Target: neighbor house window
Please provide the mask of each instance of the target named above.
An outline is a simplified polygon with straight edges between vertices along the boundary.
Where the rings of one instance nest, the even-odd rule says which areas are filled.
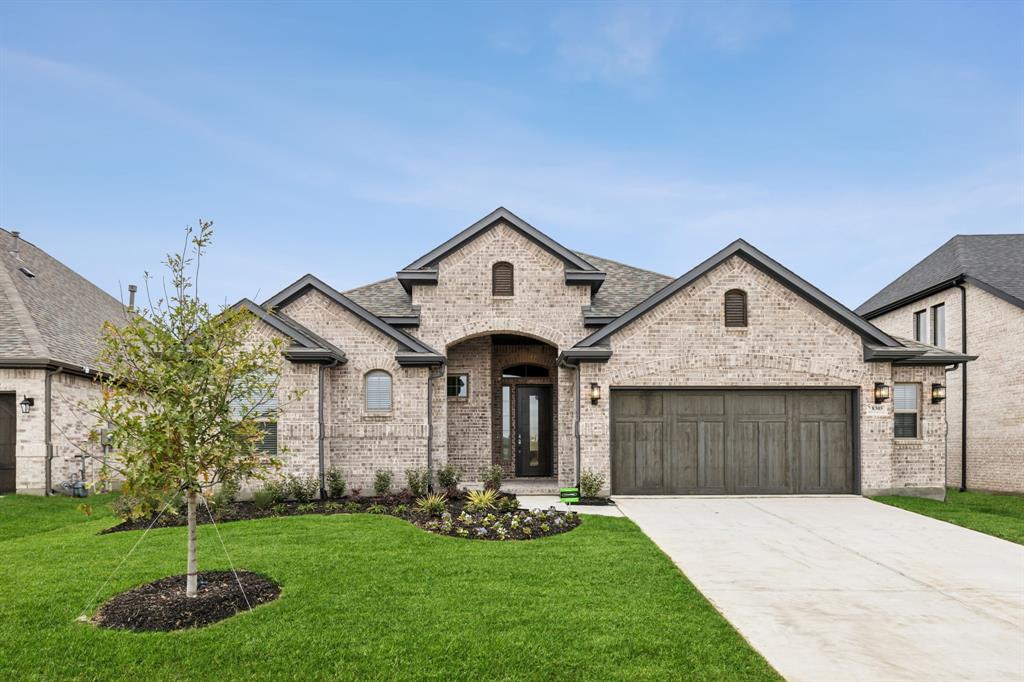
[[[450,398],[466,398],[468,395],[468,374],[451,374],[447,376],[447,396]]]
[[[725,311],[725,327],[747,327],[747,297],[745,291],[734,289],[725,293],[724,301]]]
[[[514,273],[513,264],[506,262],[498,262],[493,265],[492,270],[492,295],[497,296],[514,296]]]
[[[918,438],[918,433],[920,388],[918,384],[902,384],[896,383],[894,392],[893,401],[895,415],[894,434],[896,438]]]
[[[382,370],[374,370],[366,374],[366,409],[372,411],[387,411],[391,409],[392,405],[392,378],[390,374]]]
[[[927,326],[926,311],[922,310],[914,313],[914,340],[917,341],[927,343]]]
[[[944,347],[946,342],[945,333],[945,308],[944,304],[939,304],[931,307],[932,337],[932,345],[940,347]]]

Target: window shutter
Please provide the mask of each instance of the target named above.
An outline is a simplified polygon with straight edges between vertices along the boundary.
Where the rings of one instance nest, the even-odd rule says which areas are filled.
[[[497,296],[510,296],[514,295],[514,284],[513,267],[511,263],[504,262],[494,263],[492,270],[492,295]]]
[[[381,370],[375,370],[367,374],[366,379],[366,406],[368,410],[390,410],[392,405],[392,381],[391,377],[388,373]]]
[[[747,305],[745,292],[738,290],[731,290],[725,293],[725,327],[747,327]]]

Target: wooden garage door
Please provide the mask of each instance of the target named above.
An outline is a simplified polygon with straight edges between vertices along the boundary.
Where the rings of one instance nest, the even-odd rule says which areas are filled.
[[[744,390],[694,391],[684,390],[617,390],[612,392],[612,491],[621,494],[769,494],[846,493],[853,492],[852,391],[837,390],[748,391]]]

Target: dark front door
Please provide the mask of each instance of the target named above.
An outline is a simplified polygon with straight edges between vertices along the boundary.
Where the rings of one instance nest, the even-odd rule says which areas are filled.
[[[633,390],[612,392],[612,491],[621,494],[767,494],[849,493],[853,491],[853,448],[852,393],[844,390],[787,390],[765,391],[739,390]]]
[[[15,492],[16,468],[15,446],[16,442],[16,403],[14,394],[1,394],[0,399],[0,493]]]
[[[550,476],[552,472],[551,441],[551,387],[547,385],[518,385],[516,389],[517,398],[515,443],[516,451],[516,476]]]

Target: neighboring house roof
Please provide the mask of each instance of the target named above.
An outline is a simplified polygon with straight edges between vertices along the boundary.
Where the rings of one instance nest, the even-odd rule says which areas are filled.
[[[0,229],[0,350],[0,366],[56,364],[79,370],[95,370],[101,342],[103,322],[124,320],[124,308],[120,302],[30,242],[15,238],[10,231]]]
[[[1000,235],[959,235],[955,236],[858,307],[856,312],[867,317],[873,317],[950,286],[963,278],[1018,306],[1024,307],[1024,234],[1004,234]]]
[[[800,277],[742,239],[738,239],[622,315],[576,344],[576,348],[587,348],[606,345],[610,336],[733,256],[740,257],[787,286],[805,299],[862,336],[865,341],[885,347],[902,347],[900,343]]]
[[[344,363],[347,359],[343,351],[283,313],[266,310],[249,299],[243,299],[232,307],[246,309],[273,328],[291,339],[292,345],[283,353],[290,359],[297,362],[336,363]]]
[[[315,290],[363,320],[382,333],[398,342],[400,349],[396,356],[399,364],[406,365],[436,364],[444,360],[443,356],[417,339],[387,323],[377,316],[311,274],[307,274],[263,303],[262,308],[274,310],[285,306],[311,289]]]

